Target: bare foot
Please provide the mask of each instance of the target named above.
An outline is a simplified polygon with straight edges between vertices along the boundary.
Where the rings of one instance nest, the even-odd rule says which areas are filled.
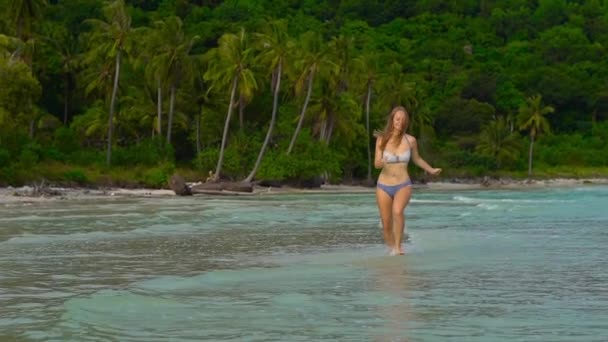
[[[403,255],[405,254],[403,249],[400,245],[399,248],[397,248],[395,249],[398,255]]]

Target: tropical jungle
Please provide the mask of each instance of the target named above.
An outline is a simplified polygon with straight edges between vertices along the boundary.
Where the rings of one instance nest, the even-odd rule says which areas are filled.
[[[329,183],[372,183],[378,171],[373,168],[374,131],[384,128],[391,107],[405,105],[411,118],[408,132],[416,137],[422,157],[434,166],[444,168],[443,179],[468,179],[488,176],[517,178],[608,177],[608,0],[266,0],[191,0],[0,0],[0,151],[0,186],[16,186],[40,182],[78,186],[166,187],[168,177],[177,172],[192,182],[208,180],[298,182],[320,177]],[[414,179],[429,179],[419,168],[411,167]]]

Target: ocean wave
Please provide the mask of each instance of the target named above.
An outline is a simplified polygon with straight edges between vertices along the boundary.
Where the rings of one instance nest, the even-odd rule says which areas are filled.
[[[452,199],[459,202],[468,203],[521,203],[572,203],[576,201],[570,200],[544,199],[529,199],[507,198],[481,198],[462,196],[453,196]]]

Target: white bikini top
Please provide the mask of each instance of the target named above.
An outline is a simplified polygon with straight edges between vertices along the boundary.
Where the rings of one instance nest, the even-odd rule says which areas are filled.
[[[387,164],[400,163],[408,163],[411,157],[411,146],[409,143],[408,139],[404,137],[404,138],[410,147],[410,148],[405,151],[401,154],[397,155],[391,152],[389,152],[385,150],[383,152],[383,158]]]
[[[385,150],[383,153],[384,160],[385,160],[387,164],[398,163],[408,163],[410,159],[411,155],[411,152],[409,148],[408,150],[403,153],[399,155],[395,155],[394,153],[388,152]]]

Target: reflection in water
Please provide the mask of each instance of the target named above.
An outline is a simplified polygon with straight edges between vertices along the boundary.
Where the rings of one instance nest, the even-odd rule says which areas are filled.
[[[374,341],[410,341],[409,330],[417,320],[414,309],[410,301],[412,288],[409,281],[408,266],[408,256],[400,256],[373,257],[357,261],[355,265],[366,269],[371,279],[370,286],[371,293],[369,302],[370,308],[378,317],[380,324],[370,334],[370,339]]]
[[[379,306],[379,310],[380,316],[384,318],[386,322],[383,334],[373,339],[376,341],[409,341],[407,327],[412,326],[411,322],[415,322],[414,309],[408,301],[408,290],[407,257],[399,257],[385,258],[384,262],[378,264],[373,269],[374,274],[372,276],[376,277],[378,290],[387,293],[392,299],[392,303],[385,306]]]

